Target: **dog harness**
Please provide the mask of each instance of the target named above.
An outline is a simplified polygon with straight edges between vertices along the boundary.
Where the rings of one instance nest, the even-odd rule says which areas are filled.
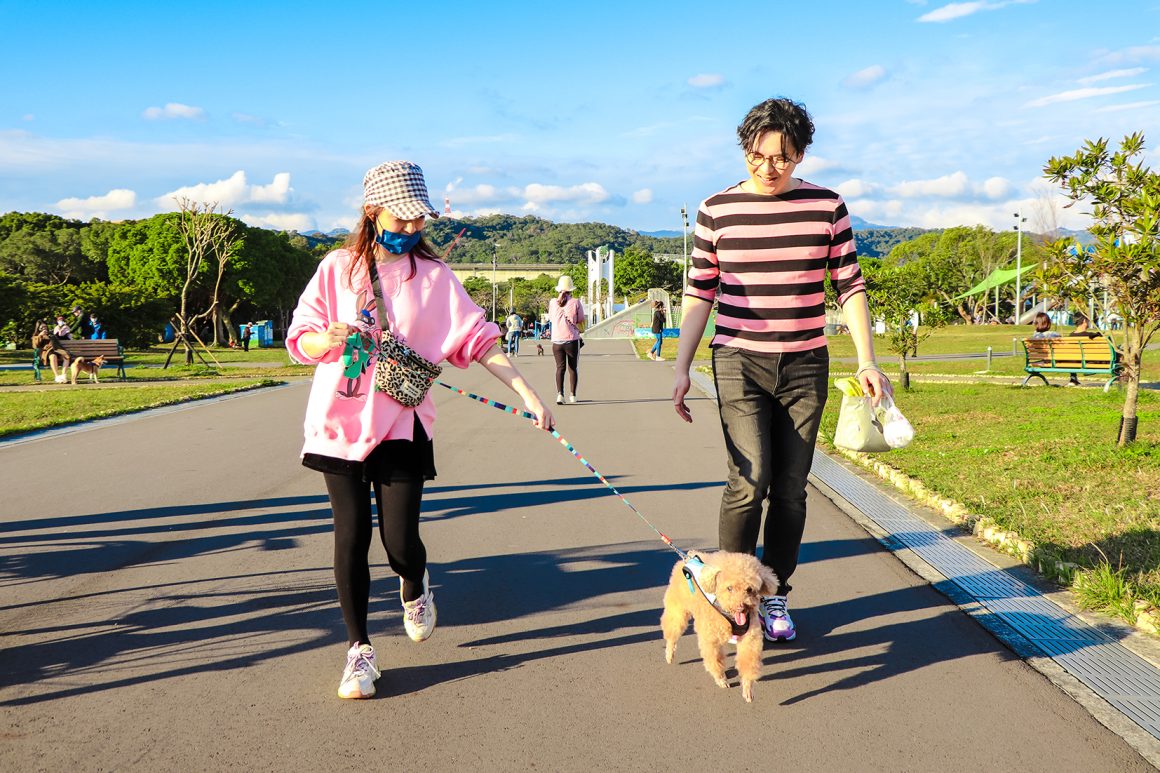
[[[688,583],[690,592],[695,594],[699,590],[712,607],[722,615],[730,623],[733,637],[740,637],[748,631],[751,621],[751,615],[746,615],[746,623],[740,627],[733,618],[717,603],[715,595],[705,591],[700,582],[700,576],[705,566],[700,557],[690,556],[681,569]]]

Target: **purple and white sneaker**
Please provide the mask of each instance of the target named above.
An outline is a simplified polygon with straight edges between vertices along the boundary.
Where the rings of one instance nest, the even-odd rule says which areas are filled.
[[[792,641],[796,636],[796,629],[787,609],[787,600],[785,596],[764,596],[761,600],[758,610],[764,636],[766,640],[771,642],[784,641]]]

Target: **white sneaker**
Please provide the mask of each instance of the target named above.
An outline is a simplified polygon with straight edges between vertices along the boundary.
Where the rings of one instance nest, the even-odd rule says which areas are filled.
[[[568,398],[568,402],[571,404],[575,404],[577,401],[576,395],[575,394],[571,394]]]
[[[758,610],[764,636],[767,641],[775,642],[780,640],[791,641],[796,637],[796,629],[787,609],[787,600],[785,596],[763,596]]]
[[[403,601],[402,593],[403,579],[400,577],[400,598],[403,604],[404,612],[404,627],[409,637],[416,642],[422,642],[431,636],[436,625],[437,613],[432,592],[428,588],[428,574],[425,570],[423,581],[423,594],[417,599],[413,601]]]
[[[67,383],[67,376],[64,374],[60,374],[54,378],[54,383]]]
[[[376,691],[374,682],[381,676],[381,672],[377,669],[374,650],[369,644],[361,644],[357,643],[348,650],[346,663],[338,690],[338,697],[345,699],[363,699],[373,697]]]
[[[563,405],[565,401],[564,402],[564,397],[562,393],[558,393],[556,397],[556,404],[561,405]]]

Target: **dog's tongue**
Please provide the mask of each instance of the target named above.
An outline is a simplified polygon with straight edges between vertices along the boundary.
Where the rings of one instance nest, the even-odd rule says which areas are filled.
[[[735,613],[734,620],[737,626],[745,626],[747,619],[747,615],[744,610],[740,610]]]

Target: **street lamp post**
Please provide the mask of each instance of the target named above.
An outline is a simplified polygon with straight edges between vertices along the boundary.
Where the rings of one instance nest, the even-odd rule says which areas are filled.
[[[682,286],[682,299],[687,286],[687,263],[688,257],[687,234],[689,223],[687,213],[687,205],[681,207],[681,213],[683,224],[682,231],[683,235]]]
[[[1022,316],[1021,293],[1021,239],[1023,227],[1022,225],[1027,219],[1021,216],[1021,209],[1012,215],[1016,218],[1016,223],[1014,227],[1017,233],[1017,253],[1016,272],[1015,303],[1014,324],[1019,324]]]
[[[492,322],[497,321],[496,314],[496,301],[497,291],[496,274],[499,242],[494,243],[493,258],[493,266],[492,287],[493,291],[492,296]]]

